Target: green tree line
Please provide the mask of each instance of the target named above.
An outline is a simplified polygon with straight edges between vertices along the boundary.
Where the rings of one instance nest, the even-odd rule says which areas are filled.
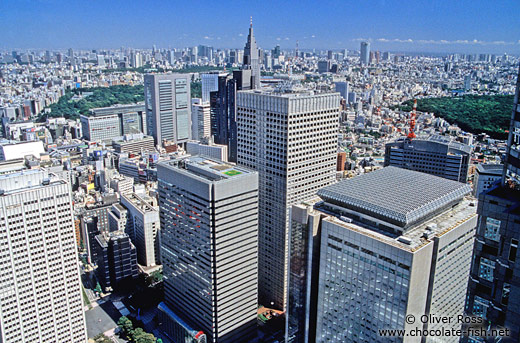
[[[465,131],[476,134],[485,133],[496,139],[506,139],[507,135],[506,130],[508,130],[513,106],[514,95],[464,95],[457,97],[426,98],[417,100],[417,110],[423,112],[430,112],[446,120],[451,124],[456,124]],[[401,104],[400,109],[404,111],[412,111],[413,100],[409,100]]]

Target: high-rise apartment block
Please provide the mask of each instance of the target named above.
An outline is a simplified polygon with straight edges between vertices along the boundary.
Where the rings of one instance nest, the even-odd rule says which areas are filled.
[[[422,140],[417,138],[412,140],[403,137],[393,142],[387,143],[385,147],[385,158],[384,165],[398,167],[422,172],[461,182],[466,183],[471,153],[471,147],[461,143],[455,142],[449,138],[442,136],[435,135]]]
[[[233,166],[221,161],[196,156],[157,164],[158,171],[161,230],[161,257],[163,265],[165,299],[160,308],[167,322],[165,326],[170,336],[192,339],[192,327],[208,337],[208,342],[254,342],[256,334],[258,271],[258,174],[241,167]]]
[[[518,247],[520,240],[520,83],[520,69],[519,74],[510,125],[508,143],[502,180],[501,184],[479,194],[478,208],[479,225],[477,230],[466,307],[467,314],[482,317],[488,330],[499,329],[509,329],[508,335],[503,337],[492,335],[488,337],[481,337],[474,335],[465,338],[464,342],[474,343],[487,342],[517,342],[520,335],[520,251]]]
[[[145,102],[146,114],[148,122],[147,126],[149,135],[154,137],[156,145],[163,145],[163,141],[168,141],[178,144],[182,144],[190,139],[191,131],[191,113],[190,88],[191,76],[187,74],[147,74],[144,78]]]
[[[70,185],[65,181],[57,179],[43,171],[32,170],[21,173],[0,176],[0,248],[0,268],[1,272],[0,285],[0,341],[8,343],[17,342],[66,342],[83,343],[87,341],[78,262]]]
[[[286,289],[286,276],[288,209],[292,205],[314,196],[318,189],[335,182],[337,138],[340,97],[338,93],[315,94],[309,91],[292,92],[251,90],[237,93],[237,102],[238,164],[254,169],[259,173],[259,297],[262,304],[279,308],[284,308]]]
[[[318,192],[318,199],[293,207],[290,240],[289,293],[287,334],[289,342],[313,342],[339,342],[423,342],[420,337],[381,337],[379,329],[461,329],[461,323],[406,323],[406,315],[414,315],[417,319],[426,314],[456,318],[463,313],[477,217],[473,198],[469,196],[471,189],[468,185],[423,173],[392,167],[388,167],[328,186]],[[442,337],[442,342],[458,343],[459,337]],[[424,342],[438,342],[438,337],[427,337]]]

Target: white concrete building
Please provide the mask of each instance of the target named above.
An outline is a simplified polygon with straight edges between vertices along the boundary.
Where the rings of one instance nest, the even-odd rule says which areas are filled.
[[[192,99],[191,121],[192,139],[198,141],[199,141],[206,137],[210,137],[211,133],[210,112],[210,106],[209,102],[202,102],[201,99]]]
[[[121,204],[128,209],[128,226],[127,231],[137,250],[137,260],[140,265],[149,267],[160,264],[160,230],[159,209],[154,207],[141,197],[134,193],[121,194]]]
[[[314,196],[319,189],[335,182],[337,139],[340,98],[339,93],[331,93],[315,94],[310,91],[282,92],[253,90],[237,92],[237,110],[238,164],[255,169],[259,174],[259,303],[281,309],[285,306],[286,285],[288,213],[290,206]]]
[[[65,181],[53,178],[45,171],[34,170],[13,174],[0,176],[0,268],[1,272],[0,285],[0,342],[34,342],[45,343],[49,342],[84,343],[87,339],[82,298],[70,186]]]

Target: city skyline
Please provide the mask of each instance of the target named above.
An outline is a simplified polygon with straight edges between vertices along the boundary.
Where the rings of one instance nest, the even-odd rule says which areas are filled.
[[[202,44],[222,48],[243,48],[249,16],[253,16],[258,45],[263,49],[269,49],[278,44],[284,49],[294,49],[298,40],[299,49],[338,49],[343,48],[358,50],[360,41],[368,40],[374,50],[409,52],[454,53],[473,53],[520,54],[520,30],[515,23],[514,8],[520,9],[520,4],[508,1],[499,4],[480,1],[443,4],[420,1],[394,4],[384,0],[364,3],[330,1],[319,6],[309,3],[293,3],[282,8],[264,1],[261,6],[253,4],[202,4],[157,2],[154,7],[118,1],[103,4],[103,10],[98,9],[101,1],[80,4],[66,3],[60,0],[18,1],[7,0],[0,4],[0,10],[3,14],[0,27],[4,35],[0,49],[65,49],[70,47],[78,49],[109,49],[124,46],[136,48],[149,48],[153,45],[163,48],[173,47],[178,48]]]

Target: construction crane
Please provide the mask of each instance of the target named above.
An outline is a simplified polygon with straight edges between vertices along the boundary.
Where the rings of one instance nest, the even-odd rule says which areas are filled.
[[[407,136],[408,140],[412,141],[411,140],[416,137],[415,133],[414,132],[416,121],[416,115],[417,101],[415,98],[414,101],[413,109],[410,116],[409,128],[409,132]]]

